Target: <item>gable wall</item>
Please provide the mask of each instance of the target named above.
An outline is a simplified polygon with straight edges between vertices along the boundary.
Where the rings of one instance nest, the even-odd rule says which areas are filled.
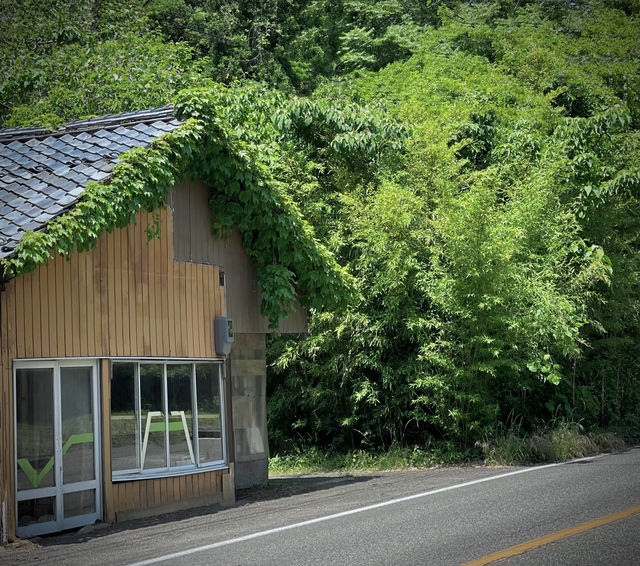
[[[212,233],[212,217],[209,205],[209,188],[201,182],[192,181],[179,184],[173,188],[168,205],[173,209],[175,228],[173,239],[176,260],[218,266],[225,274],[227,282],[225,288],[227,312],[233,320],[235,333],[270,333],[267,319],[260,314],[261,294],[256,281],[256,270],[242,246],[242,235],[235,227],[225,239],[215,238]],[[285,319],[280,320],[278,333],[307,333],[307,320],[306,311],[297,303],[295,310]]]

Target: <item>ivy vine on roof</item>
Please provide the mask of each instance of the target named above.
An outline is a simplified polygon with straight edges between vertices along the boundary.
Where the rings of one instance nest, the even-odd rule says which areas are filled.
[[[210,188],[210,204],[214,217],[213,234],[222,238],[232,226],[237,226],[243,235],[243,246],[257,269],[257,280],[262,292],[261,313],[267,317],[272,328],[291,311],[296,295],[307,309],[341,308],[356,296],[353,279],[317,239],[311,226],[303,217],[289,190],[292,184],[311,181],[301,180],[280,161],[285,155],[293,161],[308,158],[311,147],[320,160],[330,153],[333,157],[374,161],[387,152],[400,151],[406,132],[383,114],[358,107],[298,99],[290,100],[277,93],[253,85],[231,88],[215,85],[209,88],[182,91],[175,102],[175,114],[186,123],[158,138],[148,148],[137,148],[124,153],[107,182],[88,184],[81,198],[73,208],[48,222],[46,230],[26,233],[10,257],[3,260],[4,275],[10,277],[30,272],[57,253],[67,256],[94,248],[101,232],[126,227],[140,210],[151,212],[165,205],[167,193],[176,183],[188,178],[203,180]],[[157,236],[157,230],[149,227],[149,237]]]

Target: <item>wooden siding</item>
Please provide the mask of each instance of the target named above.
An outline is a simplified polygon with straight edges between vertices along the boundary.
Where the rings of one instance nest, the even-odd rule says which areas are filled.
[[[5,320],[2,337],[3,361],[17,358],[60,357],[116,357],[120,356],[151,357],[215,357],[213,330],[214,318],[225,314],[223,290],[219,285],[218,267],[191,263],[174,262],[170,237],[160,237],[147,242],[146,227],[153,221],[151,213],[138,214],[136,224],[101,236],[95,250],[80,254],[72,254],[69,260],[57,255],[46,265],[39,266],[35,272],[10,280],[2,296],[2,315]],[[166,209],[159,211],[162,235],[172,232],[171,216]]]
[[[209,188],[201,182],[188,182],[176,186],[172,192],[169,203],[173,210],[175,225],[173,240],[176,260],[218,266],[225,274],[225,292],[228,315],[233,319],[235,333],[265,333],[270,332],[266,318],[262,317],[260,312],[261,296],[256,280],[256,271],[242,246],[242,236],[236,228],[223,240],[214,238],[211,231],[212,218],[208,202],[209,198]],[[278,329],[279,333],[307,333],[307,312],[297,303],[294,311],[285,319],[281,319]]]
[[[161,237],[148,241],[145,229],[153,223],[153,214],[139,213],[135,224],[103,234],[94,250],[80,254],[72,254],[69,260],[57,255],[33,272],[9,281],[0,296],[1,335],[0,340],[0,518],[3,502],[7,511],[7,531],[11,537],[14,532],[14,432],[12,363],[13,359],[79,357],[105,358],[121,356],[215,358],[213,323],[215,316],[225,316],[224,290],[219,285],[218,267],[174,261],[172,216],[168,209],[160,209],[159,214]],[[199,494],[217,484],[219,472],[210,472],[205,487],[183,486],[187,494]],[[113,497],[125,505],[128,500],[114,484]],[[166,485],[169,490],[168,479],[153,485]],[[130,499],[137,502],[140,495],[133,494]],[[109,402],[102,405],[108,412]],[[111,502],[104,501],[108,511]]]
[[[179,476],[113,483],[112,490],[112,504],[108,508],[107,521],[112,522],[150,515],[149,511],[164,512],[223,502],[223,486],[224,476],[229,474],[228,469],[224,469]]]

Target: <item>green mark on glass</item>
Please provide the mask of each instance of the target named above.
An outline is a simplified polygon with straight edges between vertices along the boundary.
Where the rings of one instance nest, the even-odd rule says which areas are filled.
[[[39,473],[35,470],[27,458],[20,458],[17,462],[19,466],[23,471],[35,489],[38,487],[44,478],[52,468],[54,464],[54,457],[51,457],[50,459]],[[93,433],[79,433],[77,434],[72,434],[64,444],[62,450],[62,455],[66,454],[73,445],[78,444],[91,443],[94,439]]]

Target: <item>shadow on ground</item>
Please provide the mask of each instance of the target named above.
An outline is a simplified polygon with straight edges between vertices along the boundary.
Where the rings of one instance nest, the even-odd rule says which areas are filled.
[[[246,506],[258,502],[280,499],[292,496],[310,493],[339,486],[359,483],[371,480],[380,476],[374,475],[353,475],[320,474],[316,475],[283,476],[270,479],[265,485],[236,491],[236,503],[228,507],[223,507],[218,504],[199,507],[158,515],[151,517],[126,521],[116,524],[110,524],[101,522],[78,529],[33,538],[29,541],[38,546],[46,547],[70,544],[76,544],[125,531],[129,531],[212,515],[223,510]]]

